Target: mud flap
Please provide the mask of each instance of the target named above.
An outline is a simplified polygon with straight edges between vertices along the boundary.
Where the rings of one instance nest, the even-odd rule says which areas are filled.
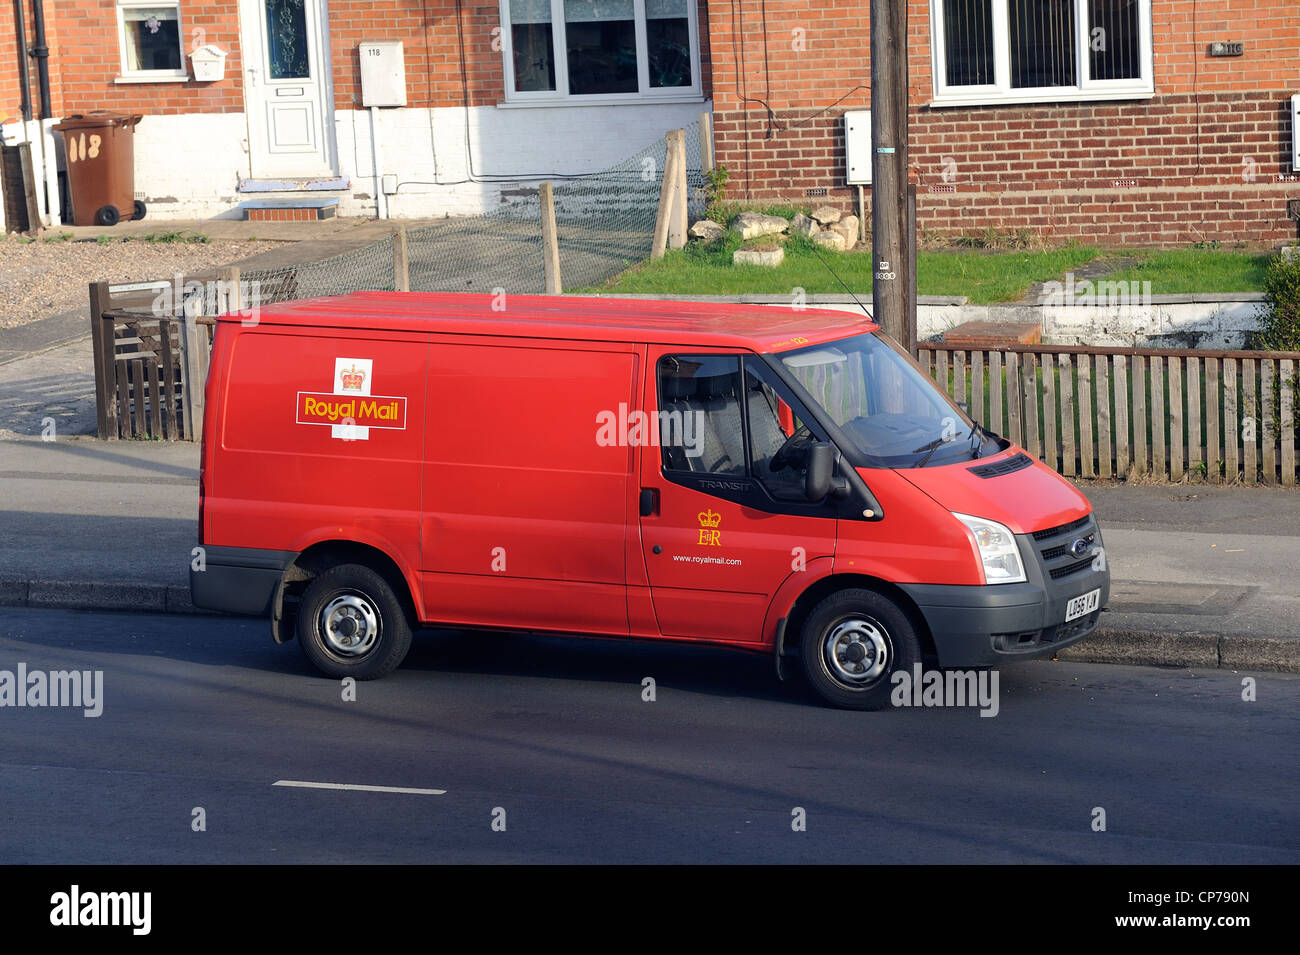
[[[282,577],[273,595],[271,605],[270,625],[272,639],[278,645],[294,639],[295,635],[293,621],[284,619],[284,599],[285,583]]]
[[[775,644],[775,667],[778,679],[783,683],[790,678],[790,669],[785,659],[784,640],[788,618],[782,617],[778,622]]]

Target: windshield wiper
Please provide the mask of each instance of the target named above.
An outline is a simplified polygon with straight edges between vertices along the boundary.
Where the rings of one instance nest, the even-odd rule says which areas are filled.
[[[972,419],[971,441],[974,445],[971,449],[972,459],[977,459],[981,456],[983,440],[982,435],[987,434],[981,425]]]
[[[922,453],[926,454],[915,466],[922,469],[928,461],[941,446],[949,442],[952,439],[948,437],[940,437],[930,442],[921,448],[914,449],[913,454]]]

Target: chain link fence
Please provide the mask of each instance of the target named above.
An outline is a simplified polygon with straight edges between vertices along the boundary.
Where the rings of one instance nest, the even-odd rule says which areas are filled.
[[[267,305],[289,300],[342,294],[363,290],[392,290],[396,287],[392,237],[385,237],[366,246],[313,262],[272,270],[251,270],[240,276],[249,289],[256,289],[254,296],[259,304]]]
[[[566,290],[597,286],[650,255],[667,147],[663,137],[640,151],[601,172],[552,181],[562,282]],[[540,293],[545,289],[540,227],[541,209],[537,187],[529,186],[502,193],[502,205],[485,216],[452,219],[409,232],[410,288],[414,291],[452,291]],[[699,122],[685,128],[689,219],[702,215],[704,204]]]
[[[667,147],[663,138],[609,168],[583,176],[552,180],[562,282],[566,290],[597,286],[650,255]],[[499,206],[484,216],[451,218],[407,232],[408,278],[411,291],[543,293],[545,286],[541,232],[541,208],[537,184],[521,184],[501,190]],[[386,237],[368,245],[313,262],[269,270],[248,269],[240,274],[244,299],[264,306],[288,300],[340,294],[363,290],[393,290],[396,286],[392,237]],[[705,206],[699,122],[685,128],[689,220],[699,218]],[[214,314],[223,305],[209,291],[205,314]]]

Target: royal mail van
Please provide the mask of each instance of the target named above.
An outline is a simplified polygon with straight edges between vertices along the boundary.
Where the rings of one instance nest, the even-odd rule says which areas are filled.
[[[204,559],[191,565],[192,599],[200,608],[267,617],[275,642],[297,638],[312,665],[331,677],[377,678],[400,665],[418,627],[493,628],[717,645],[771,655],[783,678],[797,660],[819,694],[834,705],[872,710],[888,703],[893,673],[922,665],[982,667],[1051,654],[1093,631],[1110,592],[1101,534],[1086,497],[1045,465],[970,419],[872,322],[840,311],[586,298],[366,292],[262,308],[255,320],[227,315],[217,324],[208,379],[199,498],[199,541]]]

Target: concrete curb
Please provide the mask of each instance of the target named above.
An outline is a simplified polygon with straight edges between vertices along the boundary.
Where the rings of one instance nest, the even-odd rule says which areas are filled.
[[[188,614],[208,614],[192,605],[188,586],[155,584],[138,582],[13,580],[0,580],[0,605],[33,608]]]
[[[1082,642],[1058,652],[1057,660],[1072,662],[1090,662],[1135,665],[1193,667],[1256,670],[1283,672],[1300,672],[1300,640],[1252,635],[1162,632],[1138,630],[1116,630],[1101,628]]]
[[[1080,643],[1059,652],[1057,659],[1066,662],[1085,662],[1148,666],[1215,668],[1300,673],[1300,639],[1261,636],[1101,629]],[[188,586],[133,582],[0,580],[0,605],[32,608],[161,613],[188,615],[213,615],[192,605]]]

